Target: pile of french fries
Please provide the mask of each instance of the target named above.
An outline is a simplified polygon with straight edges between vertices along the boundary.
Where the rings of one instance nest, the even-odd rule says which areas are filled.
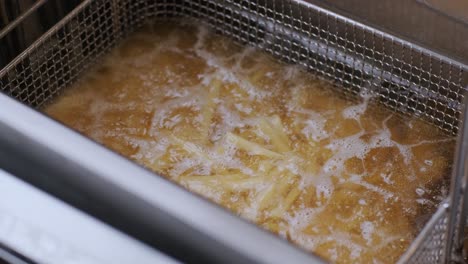
[[[416,222],[423,216],[431,213],[443,195],[440,191],[444,178],[450,171],[453,139],[421,120],[399,116],[367,100],[348,101],[336,92],[337,88],[297,68],[279,63],[268,55],[255,49],[242,47],[201,27],[157,23],[132,36],[104,60],[101,65],[45,109],[46,113],[101,143],[162,175],[279,235],[334,262],[343,263],[393,263],[400,257],[417,234]]]

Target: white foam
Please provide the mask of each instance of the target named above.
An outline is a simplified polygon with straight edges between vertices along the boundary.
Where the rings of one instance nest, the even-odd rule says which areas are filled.
[[[372,222],[368,221],[363,221],[360,226],[361,228],[361,232],[364,239],[366,240],[367,244],[367,245],[371,245],[372,243],[373,238],[372,237],[374,230],[374,225]]]
[[[343,117],[347,119],[354,119],[359,121],[359,119],[364,112],[366,111],[367,107],[367,102],[364,103],[350,106],[344,109],[342,113]]]
[[[322,117],[317,114],[316,118],[312,118],[305,121],[305,125],[306,125],[302,130],[301,132],[308,138],[312,140],[317,142],[324,139],[328,138],[330,136],[326,130],[324,128],[326,123],[326,119]]]
[[[425,190],[422,188],[416,188],[416,190],[415,190],[417,194],[417,195],[422,196],[425,194]]]

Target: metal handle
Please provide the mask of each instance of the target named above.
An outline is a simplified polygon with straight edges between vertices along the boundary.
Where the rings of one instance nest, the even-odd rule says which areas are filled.
[[[461,250],[463,245],[464,235],[464,230],[466,222],[466,218],[468,209],[468,196],[467,192],[468,174],[468,96],[465,96],[464,104],[463,117],[461,118],[462,124],[459,133],[457,148],[455,157],[455,163],[451,182],[450,209],[448,220],[446,252],[446,263],[451,263],[451,261],[462,261]]]
[[[21,23],[36,10],[47,2],[47,0],[39,0],[30,7],[22,13],[16,18],[11,22],[4,27],[0,32],[0,39],[4,37]]]

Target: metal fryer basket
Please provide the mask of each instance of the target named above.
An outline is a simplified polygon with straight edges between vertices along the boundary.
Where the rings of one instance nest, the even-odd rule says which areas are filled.
[[[463,97],[468,84],[467,66],[403,40],[305,2],[297,0],[259,0],[253,1],[241,0],[166,0],[158,1],[136,0],[88,0],[83,3],[0,72],[0,88],[5,93],[34,108],[38,108],[76,80],[80,74],[127,35],[150,19],[194,19],[210,25],[220,33],[231,37],[238,42],[255,46],[268,52],[288,63],[299,64],[325,79],[337,83],[344,94],[351,97],[364,89],[372,91],[383,104],[396,111],[421,117],[449,133],[455,134],[459,133],[459,122],[464,108]],[[402,258],[400,263],[442,263],[452,258],[452,252],[459,247],[459,224],[464,221],[461,212],[464,189],[461,183],[463,174],[454,173],[453,186],[450,198],[443,203]]]

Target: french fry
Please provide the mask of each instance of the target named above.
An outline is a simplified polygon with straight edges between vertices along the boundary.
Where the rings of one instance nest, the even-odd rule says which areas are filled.
[[[209,142],[209,131],[212,121],[213,116],[215,111],[215,104],[214,99],[218,97],[219,95],[220,88],[222,84],[220,80],[216,78],[214,78],[211,82],[208,88],[209,90],[208,96],[207,96],[205,104],[202,110],[202,116],[203,118],[201,126],[201,132],[202,136],[205,140],[205,142]]]
[[[280,231],[279,228],[280,227],[278,223],[275,221],[270,220],[262,225],[264,226],[264,227],[274,233],[276,233]]]
[[[276,184],[271,184],[268,188],[261,192],[258,196],[259,196],[258,201],[258,210],[262,210],[266,209],[272,204],[276,189]]]
[[[270,161],[261,161],[259,164],[258,168],[258,172],[261,173],[265,174],[266,175],[270,173],[273,168],[273,163]]]
[[[276,152],[271,151],[256,143],[247,140],[239,136],[235,135],[231,133],[227,133],[226,137],[228,141],[229,141],[234,144],[240,149],[244,150],[254,155],[259,155],[271,158],[279,158],[283,157],[282,155]]]
[[[197,157],[203,158],[203,159],[208,161],[211,160],[211,159],[203,149],[193,143],[185,141],[176,137],[177,136],[169,135],[168,137],[171,141],[171,143],[183,149],[189,153]]]
[[[259,127],[264,134],[268,136],[272,143],[279,152],[286,152],[290,151],[289,142],[285,136],[283,131],[276,129],[278,127],[275,127],[268,122],[265,118],[261,118],[259,123]]]
[[[283,202],[279,205],[275,209],[271,211],[271,217],[281,217],[291,206],[301,193],[301,191],[296,185],[288,194],[283,200]]]
[[[168,162],[166,160],[158,158],[152,162],[148,162],[148,167],[152,170],[158,173],[160,173],[165,170],[165,169],[168,165]]]
[[[288,194],[285,199],[283,204],[285,210],[288,210],[297,198],[298,198],[302,191],[296,186],[288,193]]]
[[[287,174],[278,180],[277,193],[279,196],[283,196],[283,193],[286,192],[289,187],[293,182],[294,180],[292,175],[288,174]]]
[[[228,174],[226,175],[220,175],[200,176],[183,176],[178,179],[181,181],[189,181],[206,182],[204,183],[211,182],[217,182],[235,180],[245,179],[247,176],[243,174]]]
[[[270,118],[269,122],[272,126],[277,132],[282,141],[289,146],[290,142],[290,141],[286,133],[286,130],[282,122],[280,117],[276,115],[275,115]]]
[[[255,189],[260,185],[264,184],[269,180],[264,177],[247,177],[249,178],[238,179],[226,180],[222,180],[224,181],[220,182],[225,188],[234,191],[239,191],[251,189]]]

